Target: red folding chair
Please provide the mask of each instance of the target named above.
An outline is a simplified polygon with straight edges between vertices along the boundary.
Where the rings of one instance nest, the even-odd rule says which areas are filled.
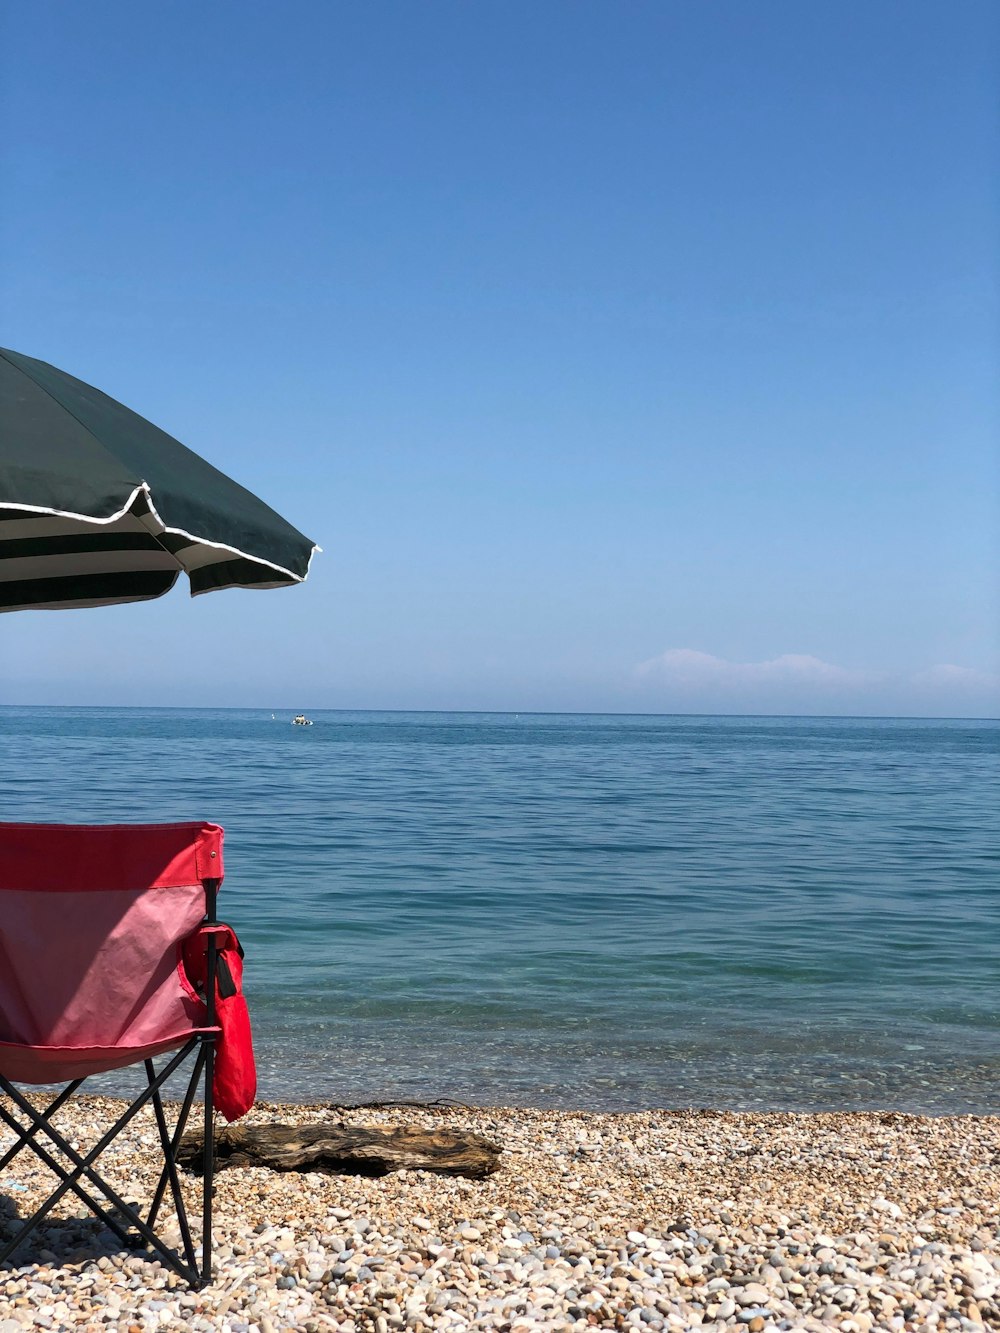
[[[212,1276],[213,1110],[218,1109],[230,1120],[247,1111],[254,1100],[255,1079],[249,1023],[241,991],[242,953],[231,929],[216,921],[216,894],[223,877],[221,827],[205,823],[93,826],[0,823],[0,1087],[12,1106],[0,1098],[0,1118],[17,1138],[0,1160],[2,1172],[22,1150],[30,1150],[60,1178],[55,1190],[0,1248],[0,1264],[15,1252],[66,1194],[72,1192],[128,1246],[148,1245],[179,1275],[198,1288]],[[88,1153],[81,1152],[53,1125],[53,1117],[88,1076],[141,1063],[146,1070],[146,1086]],[[153,1107],[164,1166],[145,1217],[97,1172],[95,1162],[147,1102]],[[188,1223],[176,1155],[200,1082],[203,1086],[205,1139],[200,1265]],[[160,1094],[165,1082],[190,1059],[193,1064],[175,1125],[170,1131]],[[176,1212],[184,1256],[165,1244],[154,1229],[168,1187]],[[41,1111],[14,1085],[64,1083],[69,1084]],[[158,1073],[153,1058],[171,1053]]]

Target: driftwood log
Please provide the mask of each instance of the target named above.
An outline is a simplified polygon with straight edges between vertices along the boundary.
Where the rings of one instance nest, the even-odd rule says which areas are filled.
[[[399,1169],[416,1169],[481,1179],[496,1169],[502,1148],[499,1144],[478,1135],[407,1127],[385,1128],[376,1126],[348,1125],[331,1121],[317,1124],[297,1125],[279,1124],[247,1126],[236,1124],[221,1129],[215,1140],[215,1168],[265,1166],[275,1170],[380,1176]],[[195,1172],[204,1170],[204,1140],[201,1134],[186,1134],[177,1153],[179,1162]]]

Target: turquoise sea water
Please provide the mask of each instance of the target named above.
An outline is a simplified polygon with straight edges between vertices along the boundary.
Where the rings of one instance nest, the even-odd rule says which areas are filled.
[[[971,721],[323,712],[309,728],[292,727],[285,711],[0,708],[3,819],[68,821],[210,819],[226,827],[226,879],[219,907],[244,940],[263,1096],[336,1102],[412,1098],[616,1109],[683,1106],[1000,1111],[1000,723]]]

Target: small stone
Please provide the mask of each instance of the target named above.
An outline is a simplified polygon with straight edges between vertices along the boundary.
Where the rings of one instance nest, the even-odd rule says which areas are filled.
[[[749,1282],[735,1293],[735,1298],[741,1306],[759,1306],[768,1301],[770,1294],[766,1287],[758,1283]]]

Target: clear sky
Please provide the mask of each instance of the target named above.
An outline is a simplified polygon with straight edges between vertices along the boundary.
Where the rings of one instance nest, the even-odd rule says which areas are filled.
[[[0,699],[5,702],[647,711],[1000,715],[998,428],[999,424],[1000,10],[992,0],[771,0],[462,0],[60,2],[0,0],[0,344],[51,361],[136,408],[263,497],[325,548],[303,588],[188,598],[184,579],[167,598],[141,606],[0,616]]]

